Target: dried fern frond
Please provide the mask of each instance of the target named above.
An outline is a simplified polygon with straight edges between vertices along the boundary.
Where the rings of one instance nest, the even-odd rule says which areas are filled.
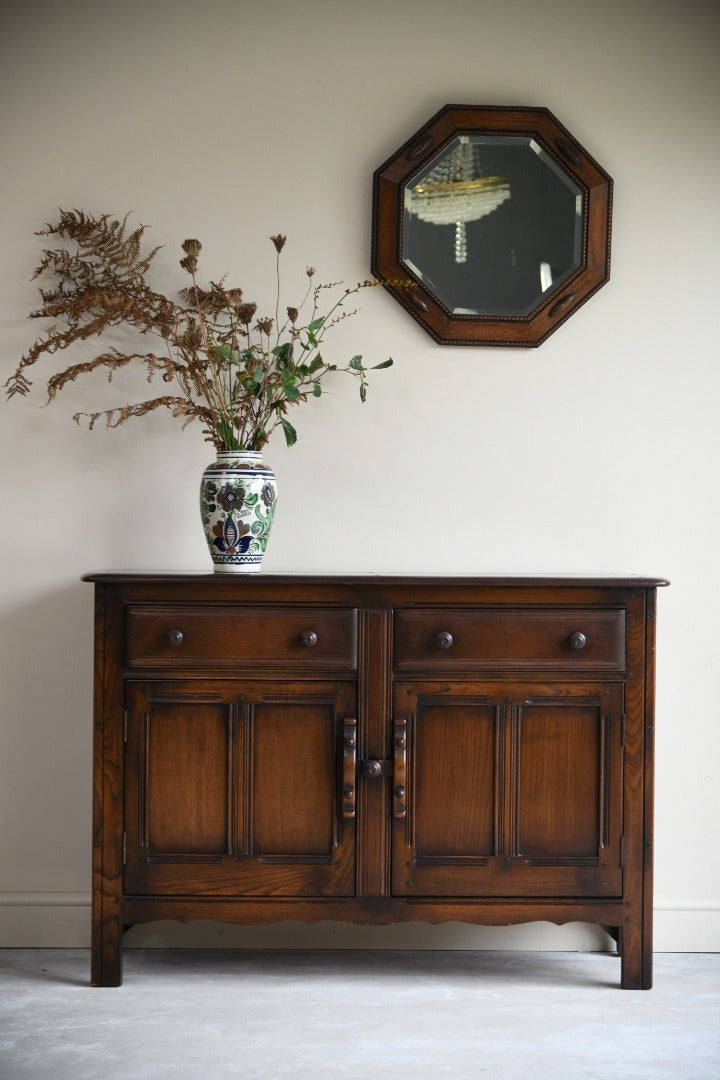
[[[182,376],[186,371],[186,365],[180,364],[168,357],[157,356],[151,353],[123,353],[113,348],[89,361],[76,364],[56,374],[49,379],[47,386],[49,401],[53,400],[56,396],[68,383],[73,382],[81,375],[90,373],[102,367],[108,368],[108,381],[112,381],[113,371],[139,360],[148,368],[147,381],[151,381],[154,374],[160,373],[166,381],[170,381],[178,375]]]
[[[140,247],[142,238],[147,227],[143,225],[137,226],[129,236],[125,235],[129,213],[121,221],[106,214],[96,217],[77,210],[65,211],[61,209],[59,221],[54,225],[48,225],[36,235],[56,236],[76,242],[81,263],[93,260],[110,268],[121,278],[142,278],[160,247],[153,248],[144,258],[140,259]]]
[[[195,419],[201,419],[210,424],[214,419],[210,410],[187,399],[168,395],[131,405],[95,412],[78,412],[73,415],[73,419],[77,424],[84,420],[88,420],[88,427],[91,431],[99,419],[105,418],[107,428],[117,428],[133,417],[141,417],[158,409],[167,408],[176,416],[183,416],[189,422]]]
[[[349,296],[372,282],[365,282],[345,291],[321,315],[319,303],[321,287],[310,284],[315,271],[309,267],[305,297],[299,306],[288,306],[285,325],[279,323],[279,267],[276,263],[277,291],[274,317],[255,319],[257,304],[244,300],[243,289],[227,287],[223,278],[204,287],[197,282],[198,257],[203,246],[197,238],[183,241],[180,265],[191,277],[192,285],[180,293],[179,303],[152,288],[146,277],[159,246],[143,254],[144,224],[129,230],[128,219],[61,209],[58,222],[46,225],[37,235],[60,239],[62,246],[45,250],[33,278],[51,277],[52,286],[38,285],[42,304],[29,315],[52,322],[22,357],[5,385],[7,398],[27,395],[32,386],[27,370],[46,355],[50,357],[118,327],[164,342],[162,356],[149,347],[108,348],[49,377],[47,384],[48,401],[80,377],[104,369],[110,382],[117,370],[136,364],[144,367],[148,383],[156,377],[176,385],[181,395],[164,395],[142,402],[96,412],[74,414],[76,421],[86,420],[91,429],[102,418],[111,429],[164,407],[185,426],[200,419],[205,437],[219,449],[260,449],[280,425],[290,446],[297,436],[287,417],[288,408],[322,394],[321,380],[328,372],[345,371],[359,380],[361,400],[365,400],[367,380],[361,357],[355,356],[344,368],[326,362],[319,352],[327,330],[356,312],[342,307]],[[272,238],[278,261],[286,239],[278,233]],[[299,311],[311,297],[312,313],[304,326]]]

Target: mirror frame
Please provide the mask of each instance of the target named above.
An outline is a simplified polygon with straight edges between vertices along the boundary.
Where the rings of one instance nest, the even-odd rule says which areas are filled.
[[[442,108],[373,174],[372,273],[438,343],[446,345],[537,347],[609,280],[612,195],[613,180],[546,107],[494,107],[449,104]],[[580,264],[571,276],[544,292],[530,314],[514,316],[453,314],[402,260],[405,183],[458,136],[475,134],[532,137],[583,193],[581,252]]]

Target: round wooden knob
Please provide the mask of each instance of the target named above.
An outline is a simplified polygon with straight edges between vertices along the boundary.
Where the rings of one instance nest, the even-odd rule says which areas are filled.
[[[587,643],[587,639],[585,634],[579,631],[576,631],[571,634],[568,640],[570,647],[574,650],[578,651],[583,649]]]
[[[301,644],[306,648],[312,648],[316,646],[318,642],[318,637],[316,632],[312,630],[305,630],[300,633],[299,638]]]
[[[362,770],[363,775],[368,778],[375,778],[381,775],[382,771],[382,765],[380,761],[374,760],[369,760],[363,763]]]
[[[453,635],[447,631],[442,631],[436,635],[435,640],[436,647],[440,649],[446,650],[451,648],[454,642]]]
[[[175,646],[181,645],[184,639],[182,631],[175,629],[170,629],[166,635],[166,639],[170,645]]]

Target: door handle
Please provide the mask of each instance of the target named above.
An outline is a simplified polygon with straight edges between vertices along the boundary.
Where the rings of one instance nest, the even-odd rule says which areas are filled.
[[[394,724],[393,742],[393,818],[405,818],[407,813],[407,719],[401,719]]]
[[[356,814],[356,765],[357,743],[357,720],[353,718],[343,720],[342,788],[342,818],[354,818]]]

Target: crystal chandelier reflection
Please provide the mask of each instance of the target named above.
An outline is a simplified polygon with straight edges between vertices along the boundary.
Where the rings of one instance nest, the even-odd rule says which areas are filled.
[[[410,212],[423,221],[437,225],[455,225],[454,252],[455,263],[461,264],[467,262],[467,241],[466,224],[483,219],[511,197],[508,177],[496,176],[479,176],[480,168],[475,151],[481,149],[464,138],[455,149],[444,155],[440,161],[423,176],[422,180],[410,190]]]

